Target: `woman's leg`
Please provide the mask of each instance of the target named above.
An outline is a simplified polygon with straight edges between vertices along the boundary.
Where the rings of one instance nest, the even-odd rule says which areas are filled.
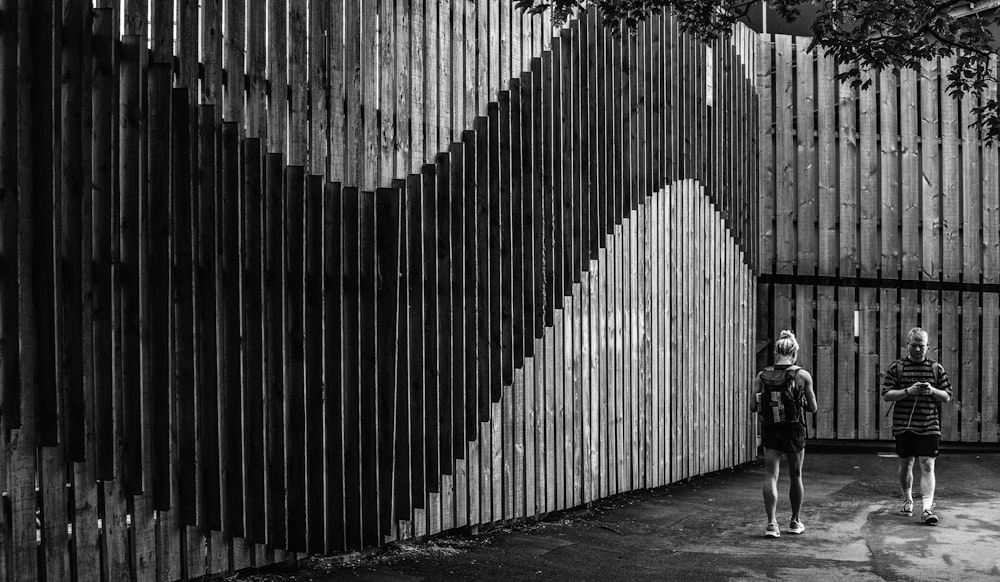
[[[805,450],[786,454],[789,467],[789,476],[790,480],[789,491],[789,498],[792,514],[791,519],[798,521],[804,494],[804,490],[802,478],[802,469]]]
[[[768,523],[776,523],[775,519],[777,500],[777,483],[779,472],[781,455],[780,451],[768,448],[764,448],[764,456],[765,474],[762,491],[767,515]]]

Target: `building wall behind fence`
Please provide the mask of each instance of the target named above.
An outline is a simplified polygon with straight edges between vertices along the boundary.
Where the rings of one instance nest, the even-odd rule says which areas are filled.
[[[300,555],[354,549],[458,527],[546,513],[619,492],[669,483],[750,460],[756,448],[747,405],[755,311],[757,101],[753,73],[756,38],[745,28],[709,47],[681,33],[671,19],[656,17],[626,37],[610,37],[592,11],[554,32],[547,15],[523,16],[505,0],[402,2],[276,0],[170,1],[0,0],[0,483],[5,491],[0,524],[0,580],[174,580],[266,564]]]
[[[805,50],[810,38],[773,36],[760,38],[761,125],[759,329],[764,339],[773,338],[782,329],[795,329],[803,348],[798,360],[814,373],[819,404],[810,433],[819,438],[854,439],[891,439],[891,422],[879,394],[883,374],[891,362],[905,355],[906,331],[918,325],[930,332],[930,357],[943,363],[954,387],[954,401],[943,406],[943,440],[962,443],[998,442],[998,330],[1000,326],[1000,196],[997,148],[984,144],[971,124],[978,98],[951,99],[945,92],[951,59],[923,63],[921,70],[887,71],[862,77],[870,86],[859,90],[838,83],[833,76],[849,66]],[[995,86],[982,99],[995,98]]]

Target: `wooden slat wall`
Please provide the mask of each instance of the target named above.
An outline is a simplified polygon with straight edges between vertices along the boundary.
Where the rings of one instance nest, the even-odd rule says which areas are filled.
[[[996,146],[986,146],[970,123],[977,98],[951,99],[944,91],[951,60],[925,62],[919,71],[889,71],[861,76],[869,87],[855,88],[834,82],[833,74],[850,66],[805,51],[809,38],[777,36],[762,39],[758,71],[761,102],[761,225],[759,310],[773,316],[773,325],[759,327],[758,340],[770,341],[781,329],[796,329],[803,346],[799,362],[814,372],[820,407],[812,422],[811,437],[872,440],[891,439],[891,426],[879,395],[882,376],[890,363],[905,355],[906,333],[916,325],[930,332],[931,356],[947,368],[954,390],[954,401],[943,407],[943,440],[969,443],[998,442],[996,340],[998,333],[997,239],[998,160]],[[788,187],[788,159],[797,161],[800,182]],[[782,313],[789,298],[795,303],[790,317]],[[818,239],[818,265],[812,252]]]
[[[0,0],[0,435],[0,485],[10,502],[0,521],[0,580],[179,580],[567,508],[618,492],[660,485],[753,460],[754,442],[747,405],[755,322],[756,198],[756,36],[745,27],[707,48],[661,15],[644,22],[635,36],[611,36],[594,8],[554,30],[547,15],[523,15],[507,0],[469,2],[262,0],[168,1]],[[732,366],[713,365],[731,353]]]

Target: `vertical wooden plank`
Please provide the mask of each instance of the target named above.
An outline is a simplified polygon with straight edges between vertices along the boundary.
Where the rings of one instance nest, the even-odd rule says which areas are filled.
[[[436,203],[437,198],[435,166],[425,165],[422,174],[420,213],[420,220],[422,255],[421,284],[423,288],[423,339],[424,353],[422,365],[424,397],[424,453],[425,457],[424,472],[425,493],[440,492],[440,392],[439,381],[440,371],[437,360],[439,333],[438,329],[437,264],[436,232],[437,228]]]
[[[340,95],[330,97],[330,79],[331,59],[329,54],[328,39],[337,33],[329,29],[330,3],[320,0],[310,0],[308,7],[308,35],[309,40],[308,55],[309,138],[308,147],[308,173],[320,176],[329,176],[328,152],[329,140],[329,122],[327,105],[331,99],[336,100]],[[341,42],[338,37],[333,42]]]
[[[233,121],[222,124],[222,189],[216,201],[217,215],[216,240],[219,250],[217,276],[217,301],[219,350],[219,390],[218,397],[220,444],[220,477],[222,481],[223,531],[230,537],[243,537],[242,471],[238,467],[242,458],[241,425],[242,400],[239,355],[240,334],[239,325],[239,309],[242,300],[239,285],[239,241],[241,178],[238,129]]]
[[[776,199],[775,204],[776,226],[776,272],[780,274],[791,274],[794,268],[798,245],[795,228],[798,201],[796,197],[797,191],[795,156],[795,144],[793,132],[794,106],[794,79],[792,73],[792,64],[795,60],[792,44],[792,37],[778,34],[775,38],[775,95],[774,99],[775,115],[775,163]],[[810,189],[805,187],[802,193],[808,193]],[[808,271],[809,263],[803,265]]]
[[[359,265],[360,307],[359,311],[360,329],[360,386],[375,386],[375,320],[376,298],[374,195],[368,191],[361,194],[359,215]],[[375,391],[362,389],[360,402],[361,450],[361,506],[362,543],[366,546],[373,546],[381,542],[379,527],[380,519],[377,491],[378,475],[378,402]]]
[[[283,156],[279,153],[268,153],[266,157],[265,176],[266,184],[264,204],[264,286],[263,290],[264,336],[264,403],[266,461],[265,487],[267,530],[267,542],[271,547],[284,549],[286,543],[285,515],[286,511],[285,486],[285,437],[283,407],[285,390],[282,292],[283,288],[283,204],[287,184]],[[352,450],[345,447],[345,463],[349,467]],[[345,479],[349,479],[352,474],[350,470],[345,470]],[[345,354],[345,371],[349,361]],[[353,280],[345,276],[345,283]],[[345,416],[351,412],[345,407]],[[356,237],[345,241],[357,241]]]
[[[122,374],[129,382],[129,387],[121,390],[122,406],[119,413],[127,443],[124,447],[124,484],[129,492],[142,492],[141,467],[142,443],[140,415],[141,407],[139,378],[141,367],[139,348],[141,339],[139,317],[139,248],[139,199],[141,195],[140,144],[142,128],[139,87],[139,37],[127,36],[122,45],[122,65],[125,69],[120,79],[121,109],[121,149],[119,161],[120,190],[119,201],[121,223],[117,230],[120,241],[120,257],[119,276],[121,299],[122,342],[121,347]]]
[[[393,438],[395,403],[399,386],[396,375],[399,321],[399,316],[405,316],[405,310],[401,310],[399,301],[400,265],[400,208],[403,194],[398,188],[381,188],[376,191],[374,204],[375,268],[378,274],[376,284],[376,335],[375,374],[379,428],[377,450],[379,475],[378,480],[379,531],[380,539],[392,530],[393,514],[393,462],[395,457]]]
[[[392,98],[395,100],[395,133],[393,137],[393,146],[395,157],[394,177],[410,172],[413,165],[411,158],[411,144],[410,140],[412,107],[410,100],[411,86],[410,53],[411,49],[410,42],[410,0],[400,0],[395,11],[395,53],[393,60],[396,65],[394,80],[395,94]]]
[[[466,130],[463,134],[463,166],[464,182],[463,186],[464,246],[463,254],[465,319],[464,324],[464,412],[466,437],[462,444],[471,454],[476,448],[475,443],[478,439],[479,399],[479,347],[478,310],[480,306],[480,299],[477,290],[477,279],[479,268],[476,180],[476,140],[474,131]],[[478,524],[478,457],[466,457],[467,481],[468,491],[465,515],[469,524]]]
[[[998,436],[997,416],[998,410],[997,398],[998,368],[997,358],[998,326],[1000,319],[1000,302],[996,293],[983,293],[982,333],[981,347],[982,359],[981,415],[982,420],[981,435],[983,442],[997,442]]]
[[[427,59],[424,63],[425,90],[424,97],[425,104],[424,115],[424,122],[425,130],[424,139],[423,156],[415,161],[423,165],[434,159],[434,155],[439,151],[438,142],[439,120],[439,96],[440,84],[438,70],[441,65],[441,60],[439,56],[439,43],[441,42],[438,19],[438,0],[424,0],[423,8],[424,12],[425,55]]]
[[[759,52],[757,63],[757,85],[760,89],[760,114],[758,131],[761,136],[759,155],[759,189],[760,195],[759,224],[758,229],[760,241],[758,262],[762,273],[774,272],[777,248],[776,235],[774,228],[776,181],[776,167],[775,122],[773,84],[776,80],[772,73],[772,36],[766,35],[760,37]],[[677,150],[676,141],[672,149]]]
[[[502,307],[503,303],[502,290],[504,269],[502,261],[502,221],[500,189],[500,122],[499,103],[491,102],[488,107],[488,133],[484,144],[488,152],[487,165],[487,214],[489,255],[488,260],[488,275],[489,279],[488,302],[489,310],[488,314],[489,328],[488,343],[490,355],[489,374],[489,391],[491,402],[500,402],[503,392],[503,367],[504,355],[502,343],[503,331]]]
[[[323,226],[322,206],[324,195],[324,181],[322,176],[312,174],[306,178],[304,239],[305,243],[304,302],[305,382],[304,405],[306,497],[307,535],[307,546],[311,552],[321,552],[325,547],[325,523],[326,510],[324,498],[324,446],[323,433],[324,413],[322,332],[323,314],[322,310],[323,290],[322,258],[323,248],[322,230]]]
[[[837,400],[839,381],[835,374],[837,338],[837,304],[835,287],[822,285],[817,288],[817,362],[814,375],[819,408],[816,415],[816,438],[832,438],[836,437],[835,424],[837,416]]]
[[[323,256],[324,278],[323,284],[325,313],[324,336],[324,386],[326,393],[324,406],[325,424],[325,458],[327,523],[326,530],[327,552],[345,550],[345,505],[344,501],[345,475],[344,454],[347,449],[345,439],[345,411],[344,407],[346,387],[343,383],[347,358],[343,357],[345,313],[343,309],[344,271],[344,197],[339,183],[327,182],[323,202],[324,219],[323,224]]]
[[[438,90],[438,117],[436,125],[438,129],[435,152],[447,152],[448,144],[452,141],[453,81],[453,77],[459,70],[452,68],[452,51],[451,4],[451,0],[440,0],[436,3],[439,40],[437,66]]]
[[[247,37],[246,20],[247,22],[246,0],[227,0],[225,4],[225,30],[223,36],[225,51],[225,59],[224,64],[226,73],[223,117],[228,121],[244,122],[245,77],[242,73],[245,69]],[[168,60],[172,55],[172,47],[165,42],[163,56]],[[153,4],[161,9],[170,2]],[[171,22],[167,20],[166,24],[169,35]],[[168,13],[172,16],[172,10]]]
[[[395,167],[400,136],[397,133],[397,106],[399,94],[396,85],[398,79],[406,80],[401,71],[408,64],[404,61],[397,64],[396,60],[399,55],[396,22],[395,7],[393,2],[381,2],[377,4],[378,16],[377,44],[378,60],[370,65],[374,67],[367,72],[375,73],[374,65],[378,65],[379,86],[377,119],[377,127],[378,138],[375,152],[378,158],[378,186],[387,186],[398,175]],[[400,168],[400,174],[409,168]]]
[[[308,166],[307,156],[309,137],[307,121],[309,101],[307,76],[308,72],[307,51],[309,44],[307,37],[307,0],[288,0],[288,11],[287,16],[288,38],[293,40],[287,46],[288,90],[287,102],[288,120],[288,133],[287,158],[289,165],[300,166]],[[375,162],[374,157],[368,161]]]
[[[942,270],[941,255],[941,183],[939,128],[939,97],[941,93],[938,86],[940,74],[938,61],[924,61],[921,66],[921,72],[919,82],[920,91],[921,181],[922,279],[939,279]]]
[[[343,169],[344,185],[348,187],[358,186],[364,151],[362,145],[362,114],[361,59],[361,31],[360,24],[361,0],[344,0],[343,22],[345,43],[344,44],[344,78],[345,108],[344,117],[346,128]],[[334,10],[334,19],[341,13]]]
[[[867,278],[876,277],[880,263],[878,223],[880,197],[883,204],[888,202],[885,193],[879,196],[879,156],[877,148],[878,132],[878,104],[877,87],[878,77],[870,71],[863,71],[861,77],[862,83],[871,83],[867,88],[859,88],[858,113],[859,146],[857,162],[860,174],[858,187],[859,201],[857,210],[860,229],[858,250],[861,276]],[[889,168],[884,168],[883,176],[890,173]],[[842,174],[842,181],[849,178]]]
[[[423,267],[421,219],[422,215],[421,206],[424,202],[421,192],[420,176],[411,174],[406,182],[405,216],[408,320],[407,325],[407,375],[409,382],[409,481],[411,507],[424,507],[425,452],[424,425],[425,398],[424,393],[424,361],[425,356]],[[406,516],[401,512],[400,517]]]
[[[911,280],[919,277],[921,259],[920,236],[920,154],[918,142],[919,122],[917,72],[907,68],[899,71],[899,86],[900,106],[899,115],[901,183],[901,262],[902,278]]]
[[[818,212],[820,204],[817,198],[819,191],[817,187],[817,166],[828,163],[828,158],[815,158],[814,117],[817,111],[814,98],[814,52],[807,52],[804,45],[809,40],[797,36],[794,56],[797,68],[796,83],[795,119],[797,123],[797,149],[795,157],[797,168],[797,173],[795,183],[798,195],[797,238],[798,248],[796,264],[798,274],[805,275],[815,274],[818,269]],[[827,100],[827,94],[823,94],[821,98]]]
[[[241,202],[242,211],[241,262],[242,277],[241,284],[245,299],[242,305],[243,324],[241,334],[242,367],[244,380],[243,417],[243,449],[246,459],[264,459],[265,455],[263,428],[264,424],[263,374],[264,350],[263,307],[264,195],[265,189],[263,143],[258,137],[244,141],[243,171],[244,187]],[[244,517],[245,537],[262,544],[266,539],[265,512],[264,465],[256,463],[247,463],[245,470],[246,509]],[[178,411],[182,408],[179,400]]]
[[[857,289],[853,287],[837,287],[837,367],[836,380],[837,384],[836,397],[836,433],[838,438],[857,439],[857,418],[855,410],[859,399],[856,363],[857,348],[855,341],[855,314],[857,310]]]
[[[897,99],[900,95],[900,81],[895,71],[883,71],[878,78],[880,94],[879,103],[879,126],[881,150],[880,168],[881,212],[881,273],[883,278],[895,278],[900,274],[902,263],[901,217],[903,211],[901,205],[901,157],[899,136],[902,122],[899,118],[906,115],[906,109],[912,105],[901,101],[902,111],[897,109]]]
[[[284,309],[282,321],[284,332],[283,401],[285,458],[286,470],[285,474],[287,549],[291,551],[306,551],[306,525],[305,435],[304,300],[304,224],[305,184],[304,167],[290,164],[286,170],[286,196],[283,202],[284,250],[282,257],[283,282],[282,289]],[[370,411],[369,402],[363,400],[362,411]]]
[[[426,155],[424,150],[425,138],[425,113],[427,82],[425,75],[426,71],[426,26],[424,20],[424,4],[431,0],[410,0],[410,48],[411,52],[409,68],[410,76],[410,102],[411,106],[410,121],[410,147],[412,152],[410,173],[419,173]],[[466,120],[471,126],[471,117]]]
[[[816,330],[815,300],[814,296],[816,288],[811,285],[801,285],[795,285],[794,294],[794,301],[795,333],[800,346],[799,354],[796,363],[815,374],[818,364],[818,360],[814,344],[814,337]],[[807,415],[807,436],[814,437],[816,430],[816,415]]]
[[[960,317],[962,312],[961,299],[961,293],[954,291],[942,291],[940,297],[940,339],[936,342],[939,347],[938,355],[931,358],[940,362],[950,374],[953,384],[964,388],[962,373],[962,363],[961,356],[962,340],[960,336],[962,332]],[[963,392],[961,388],[953,392],[954,401],[948,406],[941,406],[941,428],[942,432],[941,441],[959,441],[961,428],[959,413],[962,407]]]
[[[939,216],[941,224],[943,281],[960,281],[963,257],[961,227],[962,223],[961,176],[961,131],[959,115],[959,103],[942,90],[940,95],[941,151],[941,212]],[[941,70],[950,70],[954,62],[952,58],[941,58]]]
[[[854,88],[838,83],[838,120],[839,124],[838,147],[840,154],[838,190],[840,219],[839,224],[840,263],[839,275],[843,277],[856,276],[859,265],[857,223],[857,188],[856,175],[858,160],[858,150],[859,138],[856,125],[857,99]],[[840,63],[837,68],[842,73],[850,65]]]
[[[246,40],[246,136],[253,138],[265,139],[268,126],[267,77],[267,15],[266,0],[246,0],[247,23]],[[185,26],[182,20],[180,27],[181,36],[186,33]],[[197,65],[197,46],[195,46],[194,65]],[[192,3],[192,0],[182,0],[182,5]],[[195,76],[193,83],[198,83]]]
[[[901,329],[899,323],[901,308],[901,301],[900,290],[883,288],[880,292],[878,310],[879,337],[877,377],[877,385],[880,387],[889,366],[901,355],[899,347]],[[885,416],[892,404],[879,397],[876,421],[878,426],[877,439],[892,439],[892,418]],[[915,308],[916,290],[908,290],[913,300],[910,306],[911,310]]]
[[[867,440],[876,439],[878,402],[881,398],[881,386],[878,368],[878,345],[877,340],[878,324],[877,320],[878,298],[878,290],[871,287],[858,288],[858,311],[857,322],[858,330],[857,407],[857,438]]]
[[[980,346],[981,342],[980,297],[979,292],[964,292],[961,296],[961,336],[960,357],[961,361],[960,376],[953,381],[953,393],[958,392],[957,401],[947,408],[958,408],[959,419],[958,438],[961,442],[981,442],[981,425],[980,394],[984,382],[980,373],[981,367]]]

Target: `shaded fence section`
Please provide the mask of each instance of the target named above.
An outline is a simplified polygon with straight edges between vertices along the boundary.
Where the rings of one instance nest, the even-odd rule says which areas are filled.
[[[799,361],[815,372],[819,407],[811,433],[820,438],[855,439],[891,439],[891,423],[879,394],[882,376],[890,363],[905,354],[906,332],[918,324],[930,332],[930,357],[941,362],[950,374],[956,400],[943,407],[943,440],[957,442],[998,442],[998,303],[1000,296],[1000,193],[997,147],[984,144],[972,124],[977,98],[952,99],[945,91],[952,59],[925,62],[920,69],[867,74],[868,88],[856,89],[837,83],[833,76],[849,66],[804,50],[811,39],[785,36],[761,38],[759,69],[761,84],[761,173],[759,330],[770,339],[781,329],[795,329],[804,348]],[[994,87],[982,99],[996,98]]]
[[[307,552],[335,552],[448,529],[543,513],[634,488],[658,485],[748,461],[755,451],[746,403],[753,337],[757,107],[752,67],[757,42],[746,28],[708,47],[679,32],[672,19],[656,17],[625,37],[611,37],[591,11],[554,32],[544,16],[523,17],[504,0],[469,2],[145,1],[0,0],[0,483],[5,492],[0,524],[0,580],[176,580],[280,561]]]

